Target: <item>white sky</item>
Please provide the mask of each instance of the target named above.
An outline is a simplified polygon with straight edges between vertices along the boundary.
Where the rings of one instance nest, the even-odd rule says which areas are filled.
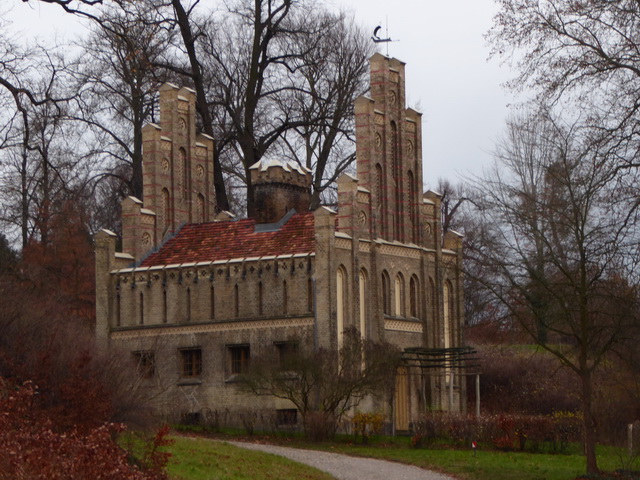
[[[423,145],[424,183],[434,188],[439,177],[455,182],[471,173],[480,173],[482,167],[490,164],[493,145],[503,131],[508,104],[514,100],[500,85],[512,75],[507,69],[499,66],[498,60],[487,61],[489,50],[482,36],[490,28],[493,15],[496,9],[493,0],[458,0],[454,2],[443,0],[330,0],[335,7],[353,11],[357,21],[372,31],[378,24],[383,26],[379,34],[383,36],[387,23],[389,36],[398,42],[381,45],[381,53],[396,57],[406,63],[407,95],[408,106],[416,108],[423,113]],[[0,0],[0,16],[14,22],[13,28],[29,38],[50,34],[54,31],[63,38],[83,30],[76,26],[72,16],[63,13],[61,8],[34,1]]]

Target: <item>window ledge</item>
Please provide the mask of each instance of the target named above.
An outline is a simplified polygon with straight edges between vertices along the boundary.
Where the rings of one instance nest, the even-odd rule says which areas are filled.
[[[200,385],[204,382],[199,378],[183,378],[178,381],[177,385],[180,386],[187,386]]]
[[[225,378],[225,383],[230,384],[236,383],[240,383],[241,381],[241,375],[239,374],[233,374],[226,379]]]

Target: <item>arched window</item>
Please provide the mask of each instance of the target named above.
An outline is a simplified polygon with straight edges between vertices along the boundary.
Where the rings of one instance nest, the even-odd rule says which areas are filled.
[[[401,274],[397,274],[395,278],[394,289],[394,297],[395,301],[394,316],[405,316],[404,297],[404,280]]]
[[[178,175],[178,187],[183,199],[187,199],[188,185],[188,172],[187,157],[185,149],[180,147],[179,152],[179,157],[178,168],[179,168]]]
[[[414,318],[420,318],[419,307],[419,281],[415,275],[410,278],[410,316]]]
[[[443,322],[443,344],[444,348],[449,348],[452,346],[451,337],[451,322],[453,313],[451,307],[450,299],[451,293],[450,283],[448,281],[444,283],[443,298],[443,305],[444,309]]]
[[[362,339],[366,339],[366,328],[367,306],[368,300],[367,275],[365,270],[361,268],[359,275],[359,306],[360,334]]]
[[[399,132],[395,122],[392,121],[390,126],[391,128],[391,143],[392,165],[392,174],[393,176],[395,193],[394,198],[395,202],[394,219],[394,240],[403,241],[402,234],[402,222],[403,218],[402,205],[402,169],[401,169]]]
[[[408,191],[408,199],[407,206],[409,210],[410,228],[411,229],[410,236],[412,243],[419,244],[418,226],[417,201],[417,188],[413,174],[410,170],[407,175]]]
[[[382,291],[381,293],[383,312],[386,315],[391,315],[390,287],[390,279],[388,273],[385,271],[383,271],[381,280]]]
[[[171,224],[171,217],[170,196],[169,192],[165,187],[162,191],[161,220],[161,227],[163,236],[167,233],[170,228]]]
[[[206,222],[205,201],[205,200],[204,196],[200,193],[199,192],[197,196],[196,209],[196,221],[202,223]]]
[[[337,313],[337,331],[338,347],[342,347],[345,325],[345,305],[346,297],[345,293],[346,283],[346,272],[342,266],[338,268],[336,276],[336,291]]]
[[[376,164],[376,188],[377,210],[380,227],[379,235],[385,237],[387,233],[386,204],[386,197],[385,199],[386,192],[384,186],[384,175],[382,167],[380,164]]]

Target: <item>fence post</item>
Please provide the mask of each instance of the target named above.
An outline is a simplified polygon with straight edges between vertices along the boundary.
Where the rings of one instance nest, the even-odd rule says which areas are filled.
[[[632,424],[628,424],[628,453],[631,458],[633,455],[633,430],[634,424],[630,423]]]

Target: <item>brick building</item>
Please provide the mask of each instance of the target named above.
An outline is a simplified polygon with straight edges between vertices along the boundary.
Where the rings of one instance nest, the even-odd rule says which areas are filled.
[[[160,125],[147,125],[144,130],[144,204],[131,196],[123,201],[123,253],[116,252],[116,235],[103,229],[96,237],[97,313],[97,338],[101,345],[127,352],[142,370],[141,385],[154,393],[157,412],[164,415],[192,414],[206,409],[256,405],[275,410],[292,408],[286,401],[269,398],[254,398],[238,392],[232,380],[255,353],[284,348],[291,337],[312,334],[323,347],[338,348],[345,328],[354,326],[364,338],[389,340],[400,347],[454,348],[461,345],[462,306],[461,239],[455,232],[441,233],[439,195],[432,192],[422,193],[421,114],[405,107],[404,63],[376,53],[371,59],[371,94],[355,101],[357,177],[344,174],[338,180],[338,211],[323,207],[309,212],[311,176],[303,167],[263,160],[250,169],[258,206],[255,218],[236,220],[225,211],[216,215],[213,187],[213,139],[195,132],[195,95],[191,90],[166,84],[160,91]],[[412,366],[398,371],[393,416],[396,428],[404,431],[424,409],[464,410],[464,382],[441,371],[422,372]]]

